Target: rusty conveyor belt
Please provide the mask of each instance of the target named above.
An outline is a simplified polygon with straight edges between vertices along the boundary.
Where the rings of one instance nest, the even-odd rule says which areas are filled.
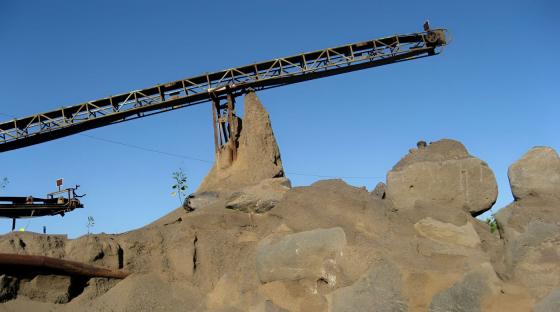
[[[426,23],[423,32],[396,35],[359,42],[288,56],[205,74],[99,99],[30,116],[6,121],[0,123],[0,153],[68,136],[84,131],[150,115],[208,102],[218,102],[228,96],[233,97],[255,90],[257,91],[325,77],[437,55],[447,43],[445,29],[430,29]]]

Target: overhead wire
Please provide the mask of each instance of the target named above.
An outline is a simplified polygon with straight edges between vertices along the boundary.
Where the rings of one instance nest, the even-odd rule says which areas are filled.
[[[141,146],[122,142],[104,138],[102,138],[86,134],[79,134],[80,135],[92,139],[104,142],[122,146],[132,148],[149,152],[156,153],[167,156],[196,161],[207,163],[214,163],[211,161],[207,160],[189,156],[185,155],[167,152],[158,150],[151,148]]]
[[[173,157],[197,161],[207,163],[213,163],[213,161],[197,158],[180,154],[172,153],[158,150],[141,146],[135,145],[113,140],[102,138],[84,134],[79,134],[89,138],[105,142],[119,145],[127,147],[160,154]],[[302,176],[314,177],[323,178],[331,178],[354,179],[374,179],[385,178],[381,176],[336,176],[316,174],[303,173],[297,172],[286,171],[287,174]]]
[[[213,161],[190,156],[181,154],[174,153],[163,151],[156,149],[123,142],[82,133],[77,134],[86,137],[90,139],[112,144],[144,151],[149,152],[155,153],[166,156],[195,161],[212,164]],[[321,178],[336,179],[358,179],[364,180],[383,179],[383,176],[340,176],[332,175],[314,174],[298,172],[286,171],[287,174],[300,176]],[[15,116],[8,114],[0,112],[0,114],[12,118],[16,118]]]

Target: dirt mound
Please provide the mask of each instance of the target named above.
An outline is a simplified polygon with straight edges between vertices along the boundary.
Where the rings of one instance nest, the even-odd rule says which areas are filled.
[[[69,277],[38,271],[12,271],[0,269],[0,311],[313,311],[531,311],[552,311],[558,308],[560,243],[557,214],[560,208],[553,196],[522,196],[498,215],[500,231],[492,233],[489,226],[472,216],[490,207],[495,199],[495,180],[492,172],[483,161],[470,156],[462,144],[451,139],[421,145],[399,161],[388,175],[387,185],[380,184],[374,192],[348,185],[340,180],[319,181],[309,186],[290,188],[288,179],[284,179],[280,156],[266,112],[253,93],[246,97],[246,113],[239,141],[239,158],[228,166],[216,165],[185,209],[179,209],[143,228],[116,235],[91,235],[72,240],[62,236],[14,232],[0,237],[0,252],[40,255],[83,262],[107,268],[127,270],[133,274],[123,280]],[[529,189],[537,189],[539,175],[546,181],[554,180],[555,170],[524,172],[522,176],[531,176]],[[533,168],[522,163],[513,168]],[[525,189],[523,181],[515,188]]]

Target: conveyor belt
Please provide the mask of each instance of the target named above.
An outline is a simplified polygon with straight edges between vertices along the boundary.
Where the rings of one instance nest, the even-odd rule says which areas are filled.
[[[137,118],[212,101],[216,103],[228,96],[236,96],[252,90],[261,90],[368,68],[401,62],[439,54],[440,50],[446,43],[446,29],[436,29],[417,33],[398,35],[349,44],[238,67],[171,82],[104,98],[0,123],[0,152],[12,150],[75,134],[83,131]],[[34,89],[31,82],[30,93]]]

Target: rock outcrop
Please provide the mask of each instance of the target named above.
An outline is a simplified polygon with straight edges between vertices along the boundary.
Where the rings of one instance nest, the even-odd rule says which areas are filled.
[[[455,311],[474,312],[483,311],[483,298],[490,296],[497,291],[495,284],[499,281],[491,265],[483,265],[480,269],[470,272],[460,281],[456,283],[451,287],[444,290],[435,295],[429,309],[430,312],[440,312]]]
[[[385,199],[386,193],[386,184],[382,182],[379,182],[372,191],[371,194],[376,197],[380,199]]]
[[[266,179],[255,185],[244,188],[232,194],[226,201],[226,208],[245,212],[258,213],[263,213],[270,210],[282,199],[284,195],[291,187],[291,182],[286,178],[273,178],[269,179]]]
[[[501,235],[505,243],[505,252],[504,256],[506,269],[504,275],[507,279],[520,284],[528,288],[533,296],[539,299],[560,286],[560,159],[554,149],[543,147],[536,147],[531,150],[509,168],[508,173],[512,191],[515,201],[497,213],[496,217]]]
[[[535,147],[529,151],[519,160],[509,167],[508,174],[512,193],[515,199],[521,199],[531,197],[536,197],[545,198],[550,197],[560,200],[560,158],[556,151],[548,147]]]
[[[189,212],[206,207],[218,201],[219,199],[219,194],[215,192],[202,191],[204,192],[199,192],[191,194],[187,197],[183,205],[184,209]]]
[[[408,311],[407,299],[403,297],[402,290],[402,278],[400,270],[392,263],[382,260],[371,267],[366,274],[352,285],[337,290],[328,295],[330,311],[335,312],[366,312],[370,311],[389,312],[401,312]]]
[[[69,239],[65,236],[15,232],[0,236],[0,253],[40,255],[77,261],[113,269],[122,269],[133,273],[123,280],[61,276],[56,273],[0,267],[0,311],[208,311],[212,312],[235,311],[389,311],[512,311],[558,311],[560,294],[560,210],[557,183],[559,175],[557,154],[549,148],[535,148],[510,168],[510,179],[516,200],[497,214],[499,233],[492,232],[488,224],[473,217],[490,208],[496,199],[497,189],[493,173],[484,162],[470,155],[461,143],[449,139],[428,144],[421,142],[393,167],[387,176],[387,184],[380,183],[370,194],[365,187],[353,187],[340,180],[319,181],[309,186],[292,188],[283,171],[279,153],[267,113],[254,94],[247,94],[245,120],[236,142],[239,146],[237,160],[228,159],[228,146],[218,153],[216,163],[196,193],[190,195],[183,207],[140,229],[114,235],[102,234]]]
[[[237,159],[230,163],[224,164],[223,156],[220,150],[216,156],[216,162],[209,173],[198,188],[197,193],[208,191],[230,193],[244,187],[256,184],[265,179],[272,178],[283,177],[284,173],[279,150],[272,129],[269,116],[265,109],[254,92],[246,94],[244,101],[244,110],[243,125],[237,142],[230,141],[228,144],[238,144],[237,155]]]
[[[448,223],[441,222],[428,217],[417,222],[414,227],[420,235],[434,241],[446,244],[451,244],[469,247],[476,247],[481,243],[479,237],[472,224],[469,222],[462,226],[458,226]]]
[[[497,199],[497,183],[493,173],[486,163],[468,154],[466,148],[459,142],[451,140],[440,140],[418,149],[414,149],[396,164],[387,175],[387,198],[391,200],[398,209],[410,210],[419,205],[437,206],[443,209],[462,210],[476,216],[490,209]]]
[[[333,228],[331,229],[319,229],[292,234],[287,235],[275,242],[274,237],[265,238],[261,243],[257,249],[256,264],[258,276],[263,283],[279,280],[291,280],[310,279],[315,280],[323,278],[327,281],[332,278],[327,271],[328,263],[335,263],[335,259],[342,256],[341,254],[343,249],[346,245],[346,237],[343,228]]]

